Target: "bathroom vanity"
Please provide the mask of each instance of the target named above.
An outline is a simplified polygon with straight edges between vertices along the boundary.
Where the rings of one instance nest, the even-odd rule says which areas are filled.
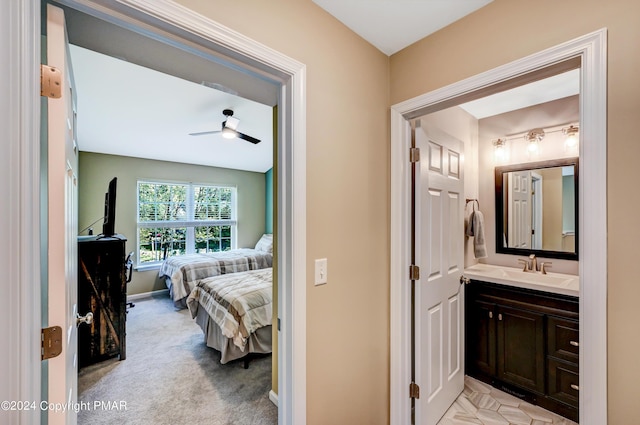
[[[579,282],[577,276],[550,273],[544,275],[512,268],[479,264],[464,270],[467,283],[465,291],[466,325],[466,373],[508,393],[573,420],[578,421],[579,368],[578,364],[579,340]]]

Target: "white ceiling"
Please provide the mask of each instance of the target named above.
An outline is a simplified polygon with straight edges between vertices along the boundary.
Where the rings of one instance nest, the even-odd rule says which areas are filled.
[[[318,5],[377,48],[385,54],[391,55],[413,43],[490,3],[493,0],[312,0]]]
[[[459,105],[462,108],[477,119],[481,119],[539,104],[579,94],[580,82],[580,69],[575,69],[548,78],[507,90],[482,98]]]
[[[273,118],[272,107],[227,93],[76,46],[70,46],[77,97],[77,136],[80,150],[84,151],[196,164],[260,172],[267,172],[273,165]],[[260,139],[261,143],[255,145],[240,139],[224,139],[220,134],[192,136],[188,133],[220,129],[225,118],[222,113],[222,109],[233,109],[235,118],[240,120],[238,131]]]

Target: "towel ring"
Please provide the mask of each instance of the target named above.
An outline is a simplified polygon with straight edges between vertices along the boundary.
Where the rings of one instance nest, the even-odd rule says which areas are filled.
[[[474,212],[476,209],[476,204],[479,211],[480,208],[479,203],[480,202],[476,199],[472,198],[467,198],[466,200],[466,204],[471,203],[473,203],[473,205],[472,207]]]

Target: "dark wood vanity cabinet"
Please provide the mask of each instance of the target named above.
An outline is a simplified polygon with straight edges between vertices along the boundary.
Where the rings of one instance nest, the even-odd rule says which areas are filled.
[[[537,291],[472,280],[466,287],[466,370],[468,374],[527,401],[553,411],[573,420],[577,420],[579,383],[578,364],[578,312],[579,302],[576,297]]]

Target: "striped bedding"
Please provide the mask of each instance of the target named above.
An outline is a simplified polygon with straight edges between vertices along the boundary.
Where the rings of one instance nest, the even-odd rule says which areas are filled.
[[[169,257],[163,262],[159,271],[159,277],[165,279],[175,305],[184,307],[184,302],[199,280],[214,276],[272,267],[272,254],[264,251],[246,248],[227,251],[185,255]]]
[[[272,267],[250,271],[212,277],[199,281],[187,299],[187,305],[193,318],[197,317],[199,309],[204,309],[209,316],[220,328],[224,336],[231,339],[235,345],[243,351],[251,334],[260,328],[271,325],[272,319]]]

